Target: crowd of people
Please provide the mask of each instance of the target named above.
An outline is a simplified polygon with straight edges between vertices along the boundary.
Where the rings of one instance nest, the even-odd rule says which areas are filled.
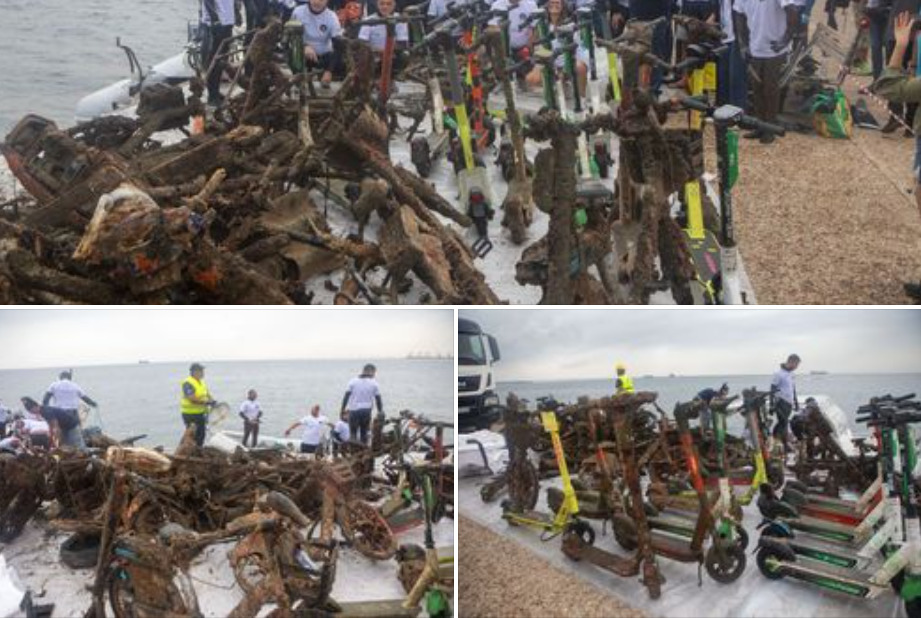
[[[22,411],[14,412],[0,401],[0,451],[47,450],[58,446],[85,450],[84,424],[80,414],[82,403],[94,408],[99,405],[74,381],[72,371],[65,371],[47,388],[41,403],[28,396],[21,398]],[[319,453],[323,445],[328,442],[334,453],[344,452],[349,444],[369,445],[373,413],[376,407],[378,420],[383,420],[384,410],[380,387],[376,378],[377,370],[374,364],[366,364],[359,375],[349,381],[342,399],[338,419],[332,423],[322,413],[319,405],[312,405],[309,412],[285,431],[286,438],[298,427],[302,428],[300,452],[310,454]],[[180,385],[179,410],[184,427],[193,428],[195,441],[200,446],[204,444],[211,412],[218,404],[205,381],[205,366],[194,362]],[[238,413],[243,423],[243,446],[256,447],[259,443],[259,429],[265,415],[255,389],[249,389],[246,397],[240,405]]]

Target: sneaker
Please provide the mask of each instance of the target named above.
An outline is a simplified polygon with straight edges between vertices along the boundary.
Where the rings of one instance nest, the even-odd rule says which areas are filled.
[[[762,135],[760,131],[756,130],[754,130],[743,134],[743,138],[746,139],[761,139]]]
[[[890,134],[896,131],[901,125],[894,117],[890,116],[886,125],[882,128],[881,132],[884,134]]]
[[[760,136],[759,140],[761,144],[767,145],[772,144],[775,140],[775,136],[770,133],[765,133]]]

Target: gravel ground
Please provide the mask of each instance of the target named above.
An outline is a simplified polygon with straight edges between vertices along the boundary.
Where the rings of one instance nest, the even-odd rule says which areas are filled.
[[[740,140],[740,178],[734,195],[736,234],[751,279],[761,304],[903,304],[911,302],[901,289],[904,282],[921,280],[921,216],[914,202],[912,173],[913,139],[903,137],[902,130],[887,136],[875,131],[855,128],[853,140],[832,140],[815,135],[789,134],[769,147],[747,140]],[[870,76],[848,79],[844,90],[853,103],[859,96],[857,83],[870,84]],[[825,63],[827,75],[835,75],[839,66],[816,51],[815,58]],[[853,39],[853,19],[849,19],[840,40],[847,46]],[[887,120],[885,112],[868,99],[869,108],[882,126]],[[816,3],[814,19],[823,19],[822,3]],[[715,164],[711,149],[707,157]]]
[[[519,544],[504,538],[462,515],[458,520],[459,548],[459,561],[458,615],[462,618],[502,617],[507,618],[547,618],[562,617],[597,618],[639,618],[645,615],[641,611],[631,608],[615,597],[573,575],[558,569]]]

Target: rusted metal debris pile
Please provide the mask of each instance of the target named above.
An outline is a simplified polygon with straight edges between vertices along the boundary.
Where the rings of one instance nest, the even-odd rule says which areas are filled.
[[[428,289],[418,294],[420,302],[496,303],[461,236],[433,213],[465,226],[471,222],[417,175],[392,163],[387,155],[388,129],[369,104],[373,57],[368,47],[356,43],[350,50],[350,73],[334,97],[310,99],[309,117],[298,96],[308,77],[283,71],[272,55],[281,37],[281,25],[275,22],[257,33],[247,53],[247,71],[237,79],[244,91],[228,99],[202,133],[169,145],[151,139],[160,131],[183,128],[203,113],[201,84],[193,81],[188,99],[179,88],[161,84],[144,89],[136,118],[106,116],[64,131],[37,115],[24,117],[1,146],[10,168],[35,203],[29,205],[20,200],[6,203],[0,223],[0,301],[26,303],[310,303],[303,283],[337,270],[347,273],[340,282],[331,281],[337,304],[395,302],[411,287],[410,272]],[[358,188],[347,205],[362,228],[375,213],[384,221],[378,242],[365,241],[360,233],[346,237],[334,234],[309,190],[344,180]]]
[[[39,116],[25,116],[0,146],[11,170],[29,195],[0,204],[0,303],[310,303],[316,300],[307,285],[321,280],[337,304],[420,303],[493,304],[501,301],[486,281],[462,232],[473,223],[427,182],[389,157],[393,114],[401,113],[419,122],[431,105],[423,95],[416,105],[390,106],[386,123],[374,108],[373,83],[376,71],[371,50],[361,42],[350,42],[347,77],[334,96],[315,96],[310,74],[292,73],[275,57],[284,36],[281,24],[274,20],[254,35],[226,102],[209,116],[205,131],[167,145],[162,133],[197,126],[205,113],[201,80],[193,80],[188,98],[180,88],[163,84],[143,89],[136,118],[109,115],[64,131]],[[633,83],[647,61],[651,29],[633,26],[615,45],[625,64],[625,98],[619,108],[574,122],[548,109],[513,127],[514,174],[503,208],[514,244],[524,245],[533,204],[550,216],[549,233],[524,246],[514,272],[518,284],[540,286],[542,304],[648,303],[653,290],[669,288],[677,302],[692,302],[690,290],[696,277],[685,237],[669,211],[669,196],[702,173],[700,132],[663,127],[672,105],[655,103],[647,91]],[[579,189],[573,162],[579,132],[620,137],[618,179],[597,198]],[[327,200],[335,200],[358,231],[347,236],[330,224]],[[524,159],[524,139],[543,145],[532,166]],[[374,216],[381,222],[375,241],[365,238],[364,229]],[[423,83],[418,63],[411,62],[402,77]],[[510,87],[504,70],[496,64],[497,79],[486,88]]]
[[[327,616],[342,609],[331,597],[338,555],[344,543],[372,561],[398,560],[400,581],[409,594],[426,565],[426,550],[416,545],[399,546],[391,526],[374,502],[395,491],[404,497],[415,488],[394,487],[374,475],[374,450],[356,446],[351,454],[328,460],[299,458],[282,451],[237,451],[230,455],[212,448],[198,448],[189,431],[173,456],[142,448],[110,446],[107,451],[0,454],[0,541],[11,542],[46,501],[53,501],[43,511],[53,529],[74,534],[62,548],[62,559],[73,567],[95,567],[93,606],[86,614],[104,618],[110,605],[116,616],[200,616],[188,572],[191,561],[210,544],[237,541],[227,556],[237,582],[246,595],[231,614],[238,618],[257,615],[265,604],[275,604],[274,616]],[[98,546],[88,561],[65,547]],[[446,474],[442,463],[432,462],[435,477]],[[418,600],[401,615],[415,615]],[[390,509],[390,518],[401,509]]]

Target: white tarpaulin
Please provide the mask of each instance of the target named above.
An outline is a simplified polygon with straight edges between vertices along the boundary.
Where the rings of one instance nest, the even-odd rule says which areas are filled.
[[[461,514],[526,547],[558,567],[573,573],[610,594],[650,615],[673,618],[706,616],[711,618],[732,617],[868,617],[893,618],[905,616],[901,600],[893,593],[871,601],[828,592],[806,583],[788,578],[777,581],[768,580],[758,570],[753,552],[760,534],[756,528],[761,518],[754,503],[745,508],[744,524],[751,540],[747,553],[747,567],[737,582],[725,585],[717,583],[695,563],[681,563],[658,557],[659,569],[666,579],[660,599],[652,601],[638,578],[620,578],[588,563],[571,561],[560,551],[560,537],[542,543],[538,530],[511,526],[501,518],[501,497],[488,505],[480,499],[480,488],[486,479],[482,477],[463,478],[465,463],[483,463],[477,451],[464,445],[473,437],[484,444],[493,471],[500,471],[506,458],[502,437],[486,430],[458,437],[459,484],[458,495]],[[608,529],[602,536],[600,522],[591,521],[597,535],[596,547],[625,556]],[[545,488],[558,483],[558,479],[543,482],[537,510],[547,511]],[[698,572],[702,582],[698,586]]]

